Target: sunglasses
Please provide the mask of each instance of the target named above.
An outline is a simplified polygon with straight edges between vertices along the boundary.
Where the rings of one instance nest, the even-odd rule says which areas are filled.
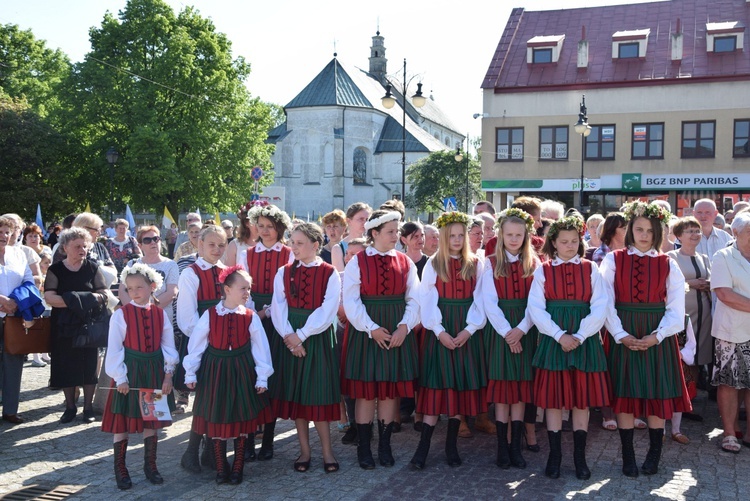
[[[141,241],[141,243],[146,244],[156,243],[160,242],[160,236],[156,236],[152,237],[143,237]]]
[[[100,229],[98,228],[91,227],[85,226],[86,229],[91,231],[94,232],[100,233]]]

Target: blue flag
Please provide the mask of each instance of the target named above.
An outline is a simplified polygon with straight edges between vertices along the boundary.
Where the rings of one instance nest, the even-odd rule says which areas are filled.
[[[131,232],[135,233],[135,229],[136,227],[133,215],[128,203],[126,207],[125,219],[128,221]]]
[[[45,238],[48,236],[47,228],[44,224],[42,217],[40,204],[39,203],[37,207],[36,218],[35,223],[39,226]]]

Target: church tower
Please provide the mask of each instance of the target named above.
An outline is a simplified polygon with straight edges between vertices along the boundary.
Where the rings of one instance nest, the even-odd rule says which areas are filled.
[[[385,78],[387,73],[387,61],[385,54],[384,37],[380,36],[379,29],[372,38],[371,54],[369,60],[369,73],[379,81],[384,84],[386,80]]]

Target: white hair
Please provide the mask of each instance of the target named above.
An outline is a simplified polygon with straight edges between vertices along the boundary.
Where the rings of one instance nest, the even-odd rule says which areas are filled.
[[[735,236],[743,231],[750,226],[750,212],[742,212],[736,215],[731,225],[731,228]]]
[[[561,203],[557,201],[553,200],[545,200],[541,202],[541,216],[544,217],[555,220],[562,218],[565,212],[565,206]]]
[[[707,198],[697,200],[693,205],[693,208],[697,207],[698,204],[702,203],[706,203],[710,204],[713,208],[715,210],[717,209],[715,201],[711,199]]]

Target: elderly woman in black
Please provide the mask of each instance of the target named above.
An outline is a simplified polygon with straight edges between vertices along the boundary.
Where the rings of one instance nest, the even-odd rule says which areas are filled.
[[[62,232],[59,241],[65,255],[64,259],[51,265],[46,276],[44,299],[52,308],[52,320],[51,353],[52,357],[50,386],[63,389],[67,408],[60,419],[60,423],[70,423],[77,413],[75,398],[75,388],[82,385],[84,394],[83,421],[89,423],[96,421],[92,405],[97,379],[98,348],[74,348],[72,337],[61,336],[60,319],[68,314],[66,298],[70,298],[70,293],[76,292],[81,299],[81,304],[90,303],[89,309],[94,310],[104,308],[107,302],[105,277],[96,261],[86,258],[93,241],[89,232],[77,226]]]

